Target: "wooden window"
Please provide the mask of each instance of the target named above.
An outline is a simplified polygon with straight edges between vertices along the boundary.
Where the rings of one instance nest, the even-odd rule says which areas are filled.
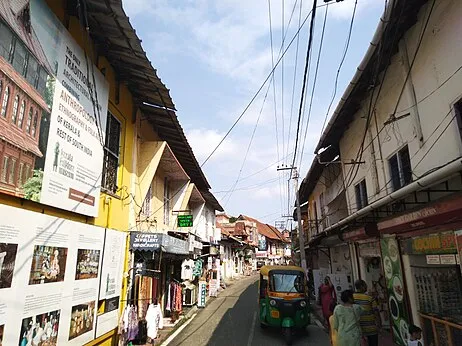
[[[24,176],[23,177],[24,171],[24,163],[22,162],[19,163],[18,181],[18,186],[22,186],[24,182],[23,180]]]
[[[26,129],[25,129],[27,133],[30,133],[32,120],[33,114],[33,109],[34,108],[30,107],[28,116],[26,124]]]
[[[10,93],[10,89],[11,88],[7,87],[4,92],[2,103],[1,114],[1,116],[6,118],[6,114],[8,106],[9,99]]]
[[[16,71],[23,75],[25,75],[26,67],[26,60],[27,50],[23,43],[16,39],[15,42],[12,63],[13,66]]]
[[[405,146],[389,159],[389,164],[392,186],[394,191],[398,190],[408,184],[412,181],[412,171],[408,146]]]
[[[35,111],[35,114],[33,118],[33,122],[31,130],[31,136],[34,137],[35,137],[38,123],[38,113],[39,112]]]
[[[359,210],[367,206],[368,205],[368,201],[367,188],[365,179],[364,178],[361,182],[356,185],[355,186],[355,190],[356,202],[357,210]]]
[[[120,149],[121,125],[115,116],[108,112],[106,128],[106,134],[104,150],[104,158],[102,180],[102,187],[113,193],[117,191],[119,161],[120,157]]]
[[[15,184],[16,163],[16,159],[15,158],[11,158],[11,161],[9,165],[9,175],[8,180],[9,184]]]
[[[21,104],[21,107],[19,112],[18,125],[19,128],[22,128],[23,124],[25,110],[26,104],[25,100],[23,100]]]
[[[41,95],[44,95],[46,88],[47,79],[48,75],[45,69],[41,68],[38,74],[37,82],[37,86],[36,87],[38,91]]]
[[[27,67],[26,78],[32,86],[36,87],[38,76],[39,70],[39,66],[37,61],[33,56],[29,55]]]
[[[8,156],[4,156],[3,159],[1,175],[1,181],[5,183],[7,182],[7,178],[8,168],[9,157]]]
[[[19,104],[19,95],[16,95],[15,100],[14,98],[13,109],[11,119],[12,123],[16,124],[18,110]]]
[[[6,24],[2,22],[0,22],[0,55],[8,61],[10,61],[10,55],[12,47],[13,38],[13,34]]]

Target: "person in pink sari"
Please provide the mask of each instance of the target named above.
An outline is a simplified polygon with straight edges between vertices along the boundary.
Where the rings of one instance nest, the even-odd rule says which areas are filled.
[[[328,328],[330,328],[329,318],[333,313],[334,308],[337,302],[337,299],[335,289],[329,277],[327,275],[324,280],[324,283],[320,285],[319,290],[319,298],[320,304],[322,308],[322,313]]]

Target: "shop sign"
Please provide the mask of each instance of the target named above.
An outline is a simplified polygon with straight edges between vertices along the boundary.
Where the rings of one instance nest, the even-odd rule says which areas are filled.
[[[442,265],[456,265],[456,255],[451,254],[447,254],[445,255],[440,255],[440,261]]]
[[[390,320],[392,329],[394,342],[399,345],[406,346],[408,337],[409,321],[409,317],[405,297],[405,290],[398,245],[396,238],[392,237],[389,237],[381,239],[382,258],[388,295],[388,301],[391,318]]]
[[[162,234],[162,243],[161,241],[162,247],[164,252],[175,254],[189,254],[188,244],[187,241],[183,240],[170,236],[166,234]]]
[[[455,236],[453,232],[448,232],[444,233],[436,234],[420,237],[410,239],[403,243],[403,251],[410,254],[431,254],[452,253],[456,252],[456,245]]]
[[[217,296],[218,288],[218,284],[217,279],[210,279],[209,284],[209,296],[211,297],[215,297]]]
[[[199,288],[198,286],[199,292],[199,300],[198,298],[197,306],[202,308],[206,306],[206,294],[207,296],[206,288],[207,282],[205,281],[199,281]]]
[[[193,215],[178,215],[177,217],[177,221],[178,227],[193,227]]]
[[[426,260],[427,264],[432,265],[439,265],[441,263],[440,260],[440,256],[438,255],[426,255]]]
[[[256,251],[256,258],[266,258],[267,256],[267,251]]]
[[[267,249],[267,244],[266,237],[263,235],[258,233],[258,250],[261,251],[266,251]]]
[[[212,245],[211,245],[209,250],[209,254],[212,255],[218,255],[219,252],[217,247]]]
[[[163,234],[156,233],[138,232],[130,232],[130,243],[129,250],[139,250],[152,251],[159,250],[161,243]]]
[[[358,245],[359,255],[361,257],[380,257],[380,253],[379,242],[370,242],[366,243],[362,243]]]

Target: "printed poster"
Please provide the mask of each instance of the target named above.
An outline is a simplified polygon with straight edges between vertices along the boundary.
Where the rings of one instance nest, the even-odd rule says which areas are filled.
[[[389,299],[388,304],[391,317],[391,326],[393,334],[393,338],[395,343],[402,346],[406,346],[409,335],[409,320],[408,311],[406,305],[405,288],[403,283],[403,279],[401,263],[399,249],[397,240],[393,237],[388,237],[381,239],[381,244],[383,265]]]
[[[24,92],[27,97],[18,98],[16,110],[12,106],[4,116],[11,120],[7,124],[5,140],[13,149],[3,164],[5,173],[1,178],[3,182],[9,184],[8,193],[44,204],[90,216],[97,216],[102,174],[109,88],[104,77],[51,11],[44,0],[30,0],[30,23],[26,17],[24,23],[18,20],[9,25],[24,45],[16,44],[12,54],[22,54],[15,51],[21,47],[28,52],[27,79],[17,72],[16,83],[23,89],[27,86],[33,86]],[[3,73],[14,68],[4,59],[0,67]],[[4,6],[10,6],[10,11],[14,14],[19,8],[11,0]],[[27,32],[31,32],[29,36],[23,36]],[[9,101],[13,104],[13,94]],[[19,155],[23,151],[27,155]],[[0,192],[5,192],[3,187]]]
[[[96,333],[96,338],[114,329],[118,324],[120,297],[122,287],[126,240],[126,233],[109,229],[106,230],[103,259],[103,263],[99,296],[98,311]]]
[[[105,235],[105,229],[87,224],[79,223],[21,209],[0,205],[0,215],[5,215],[0,221],[0,323],[3,345],[82,345],[89,342],[95,338],[97,312]],[[118,257],[121,263],[124,259],[124,247]]]

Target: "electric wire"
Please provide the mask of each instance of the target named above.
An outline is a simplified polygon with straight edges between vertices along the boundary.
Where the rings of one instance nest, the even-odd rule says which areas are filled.
[[[302,148],[300,154],[299,167],[300,172],[302,165],[305,145],[310,121],[313,101],[316,88],[320,59],[322,54],[322,50],[324,38],[327,19],[328,13],[328,7],[326,7],[324,17],[321,35],[319,48],[316,65],[315,72],[310,101],[308,112],[307,121],[303,138],[303,143]]]
[[[356,13],[357,5],[358,0],[355,0],[355,6],[354,4],[353,14],[350,23],[349,30],[347,35],[347,39],[345,45],[344,50],[339,66],[337,70],[336,76],[334,84],[334,89],[332,97],[326,113],[321,132],[321,134],[324,130],[329,113],[336,96],[337,92],[339,75],[341,71],[343,65],[349,48],[352,32],[354,22]]]
[[[237,118],[219,142],[212,151],[202,163],[200,166],[202,168],[209,160],[213,156],[217,150],[232,131],[242,118],[250,107],[265,85],[272,76],[274,71],[280,63],[281,59],[287,52],[290,48],[304,26],[313,11],[311,10],[305,17],[301,24],[292,38],[284,50],[281,58],[277,60],[273,69],[269,73],[258,89],[247,104],[244,109]],[[328,6],[328,4],[318,5],[317,8]]]
[[[311,11],[312,13],[311,17],[310,30],[307,51],[305,61],[305,67],[302,87],[300,103],[298,117],[296,134],[294,154],[291,167],[293,168],[296,160],[298,143],[300,128],[300,123],[302,115],[302,111],[303,103],[307,81],[307,74],[309,65],[309,61],[311,50],[313,38],[314,21],[316,14],[317,0],[313,0],[313,7]]]

